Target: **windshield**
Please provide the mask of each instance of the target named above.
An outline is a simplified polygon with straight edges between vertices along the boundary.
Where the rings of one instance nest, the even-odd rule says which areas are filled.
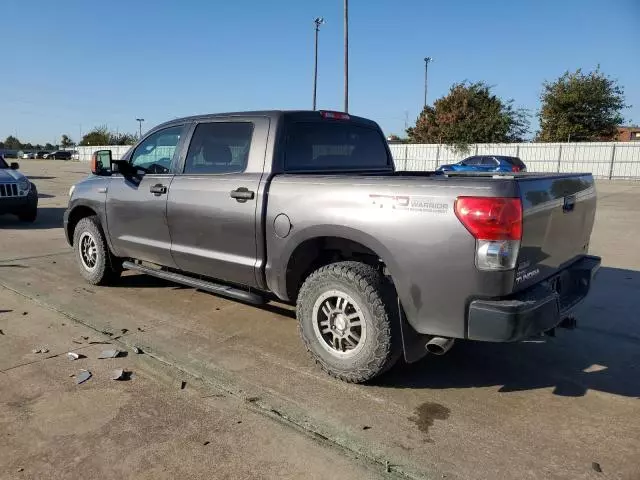
[[[9,166],[4,159],[2,155],[0,155],[0,169],[4,169],[9,168]]]
[[[384,139],[380,131],[366,126],[345,122],[295,122],[288,126],[285,156],[285,169],[289,171],[346,170],[370,170],[389,169],[391,165]]]

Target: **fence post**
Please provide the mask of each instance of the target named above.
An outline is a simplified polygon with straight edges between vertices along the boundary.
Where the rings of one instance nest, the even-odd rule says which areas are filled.
[[[559,145],[559,152],[557,166],[557,173],[561,172],[560,171],[561,162],[562,152],[562,145]]]
[[[436,168],[439,167],[439,163],[440,155],[441,144],[438,144],[438,146],[436,156]]]
[[[478,153],[478,144],[476,144],[475,147],[475,154],[477,157]]]
[[[614,164],[616,148],[616,146],[614,143],[612,150],[610,166],[609,173],[609,180],[611,180],[613,175]]]
[[[519,157],[520,146],[518,143],[516,146],[516,157]]]
[[[405,148],[404,163],[404,168],[405,172],[407,170],[408,156],[408,146],[409,145],[405,144]]]

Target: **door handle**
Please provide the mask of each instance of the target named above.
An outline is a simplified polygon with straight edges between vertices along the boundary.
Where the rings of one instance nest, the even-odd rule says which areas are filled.
[[[154,194],[155,196],[159,196],[167,193],[167,187],[161,184],[155,184],[157,185],[152,185],[150,188],[150,192]]]
[[[235,190],[231,191],[230,194],[231,198],[235,198],[238,202],[243,203],[250,200],[254,199],[255,193],[249,190],[245,187],[240,187]]]

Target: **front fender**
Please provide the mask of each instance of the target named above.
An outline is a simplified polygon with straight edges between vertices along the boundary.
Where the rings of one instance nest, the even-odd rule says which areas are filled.
[[[90,209],[97,215],[105,233],[105,235],[109,248],[113,248],[108,234],[106,214],[106,205],[107,191],[109,178],[105,177],[91,176],[75,185],[75,189],[64,214],[63,220],[65,235],[69,244],[72,245],[73,239],[70,230],[70,220],[74,220],[74,213],[81,209]]]

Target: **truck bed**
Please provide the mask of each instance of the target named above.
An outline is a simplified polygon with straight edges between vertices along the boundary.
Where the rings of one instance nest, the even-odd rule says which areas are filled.
[[[396,172],[376,174],[283,174],[274,176],[271,181],[265,227],[267,260],[265,275],[269,288],[282,297],[287,298],[285,258],[289,258],[296,246],[316,236],[321,230],[323,236],[356,242],[378,255],[390,272],[409,321],[417,332],[459,338],[467,337],[466,318],[468,305],[474,299],[502,299],[523,290],[551,276],[561,268],[587,254],[589,239],[593,225],[596,202],[594,182],[590,174],[553,174],[519,173],[504,175],[477,173],[436,174],[432,172]],[[454,214],[455,199],[465,196],[520,198],[522,203],[523,230],[516,268],[508,271],[481,271],[474,267],[476,240]],[[278,236],[273,225],[279,215],[286,215],[293,227],[290,234],[284,239]]]

